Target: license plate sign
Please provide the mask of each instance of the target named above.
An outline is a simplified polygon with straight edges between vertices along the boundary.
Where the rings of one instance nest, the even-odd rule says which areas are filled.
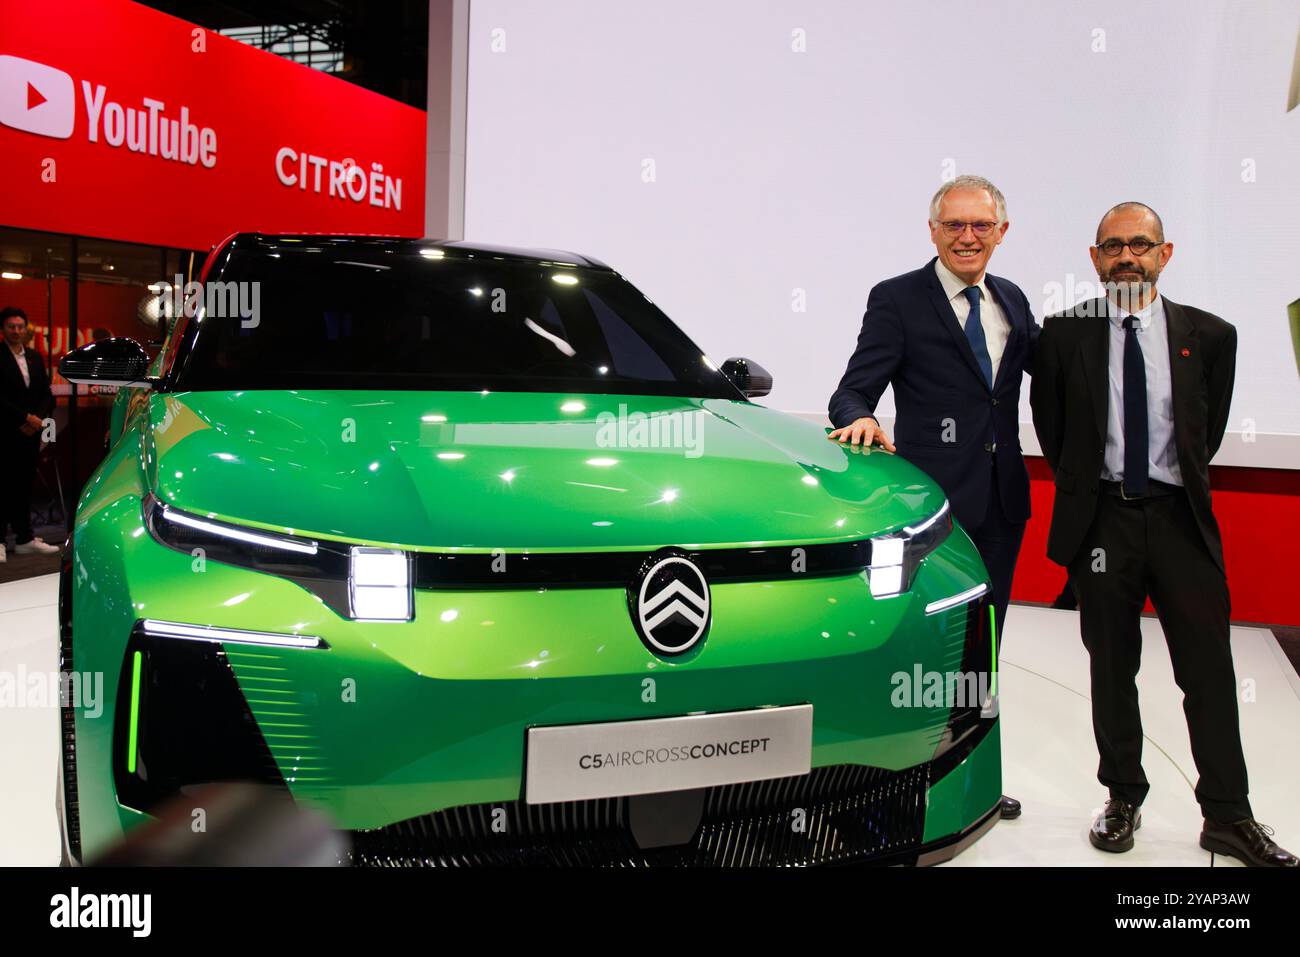
[[[805,705],[632,721],[533,728],[527,730],[526,803],[538,804],[664,792],[808,774],[811,767],[812,705]]]

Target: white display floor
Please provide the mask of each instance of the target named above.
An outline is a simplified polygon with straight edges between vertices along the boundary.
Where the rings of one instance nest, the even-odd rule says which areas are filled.
[[[1095,777],[1097,759],[1091,731],[1086,654],[1079,639],[1076,613],[1016,605],[1009,612],[1000,683],[1005,792],[1023,801],[1023,817],[1002,823],[949,865],[1209,866],[1212,857],[1196,845],[1201,819],[1192,793],[1196,776],[1178,692],[1158,621],[1143,620],[1144,657],[1139,682],[1146,739],[1144,762],[1152,786],[1134,851],[1121,855],[1103,854],[1087,844],[1087,828],[1106,796]],[[1253,701],[1239,705],[1256,818],[1275,827],[1279,844],[1300,852],[1300,792],[1296,740],[1300,722],[1300,680],[1268,630],[1250,627],[1233,627],[1233,650],[1238,682],[1253,684]],[[57,747],[57,708],[0,706],[0,865],[57,863],[58,841],[53,803]],[[57,670],[56,576],[0,584],[0,674]],[[1216,857],[1215,863],[1237,866],[1237,862]]]

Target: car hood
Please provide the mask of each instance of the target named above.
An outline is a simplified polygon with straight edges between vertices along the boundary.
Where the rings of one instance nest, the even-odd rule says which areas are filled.
[[[939,509],[944,495],[928,477],[905,461],[879,450],[854,451],[827,440],[824,427],[743,401],[645,396],[435,392],[249,391],[152,395],[146,453],[147,483],[161,500],[178,508],[248,525],[320,537],[416,548],[590,549],[832,542],[859,539],[908,524]]]

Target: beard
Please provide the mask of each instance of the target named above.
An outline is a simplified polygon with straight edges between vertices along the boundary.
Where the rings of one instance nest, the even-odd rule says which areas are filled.
[[[1130,261],[1123,261],[1103,272],[1101,278],[1103,282],[1130,283],[1146,282],[1154,284],[1158,278],[1159,272],[1157,267],[1145,268],[1140,264]]]
[[[1100,278],[1105,287],[1107,296],[1129,312],[1137,312],[1140,305],[1149,301],[1159,274],[1159,267],[1146,268],[1139,263],[1125,260],[1101,273]]]

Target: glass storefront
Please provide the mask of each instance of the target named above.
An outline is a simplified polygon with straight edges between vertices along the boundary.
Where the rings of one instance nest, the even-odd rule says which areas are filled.
[[[197,277],[206,254],[191,251],[0,227],[0,307],[15,306],[24,309],[28,318],[29,349],[39,352],[50,372],[55,400],[56,441],[43,448],[33,499],[50,524],[65,522],[82,485],[103,457],[114,390],[77,388],[57,374],[59,359],[72,348],[108,336],[125,336],[137,340],[152,354],[159,348],[158,331],[138,318],[140,306],[152,283]]]

